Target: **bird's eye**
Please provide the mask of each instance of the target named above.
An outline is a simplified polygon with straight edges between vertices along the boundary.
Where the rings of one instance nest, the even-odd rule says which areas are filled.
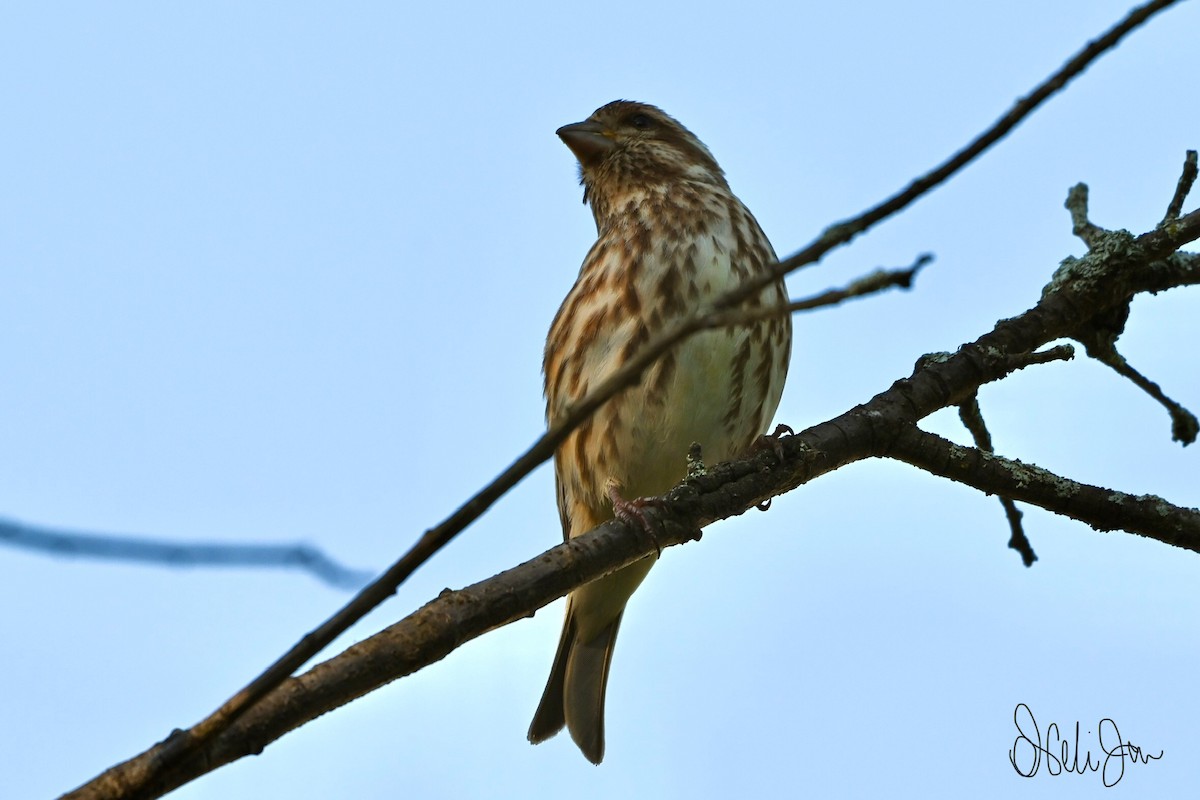
[[[649,129],[653,126],[653,122],[648,115],[641,113],[636,113],[629,118],[629,123],[638,130],[645,130]]]

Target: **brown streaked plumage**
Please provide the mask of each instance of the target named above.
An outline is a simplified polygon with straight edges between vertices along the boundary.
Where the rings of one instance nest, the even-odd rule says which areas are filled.
[[[661,110],[642,103],[615,100],[582,122],[560,128],[558,134],[579,159],[584,196],[594,215],[599,235],[549,330],[544,363],[547,420],[551,423],[670,323],[688,315],[776,261],[773,249],[752,215],[731,192],[714,157],[693,134]],[[565,538],[579,536],[614,516],[608,488],[616,486],[625,497],[657,496],[681,480],[690,443],[698,441],[709,464],[741,455],[766,431],[779,402],[790,356],[791,322],[786,315],[744,326],[705,332],[686,340],[645,372],[640,383],[614,397],[560,446],[555,455],[557,498]],[[626,603],[653,565],[649,557],[576,590],[568,598],[566,618],[551,674],[528,734],[538,744],[566,726],[587,759],[599,764],[604,754],[604,700],[613,647]],[[786,303],[785,285],[779,280],[746,303],[751,306]]]

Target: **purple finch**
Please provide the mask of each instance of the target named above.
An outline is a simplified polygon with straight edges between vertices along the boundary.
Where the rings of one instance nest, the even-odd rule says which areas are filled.
[[[777,258],[753,215],[732,193],[713,155],[689,130],[653,105],[617,100],[597,110],[587,120],[560,128],[557,133],[579,160],[585,202],[590,203],[599,235],[553,322],[545,348],[544,369],[548,420],[552,425],[567,409],[670,324],[706,308],[717,297],[771,267]],[[667,353],[644,373],[639,383],[614,397],[558,447],[555,457],[556,496],[565,538],[580,536],[614,516],[637,517],[638,506],[621,498],[659,496],[681,480],[690,444],[700,442],[705,460],[713,463],[745,454],[769,426],[780,399],[790,358],[791,318],[781,315],[747,324],[699,333]],[[626,603],[654,563],[648,557],[577,589],[569,595],[564,626],[548,683],[528,733],[531,742],[539,743],[566,727],[586,758],[597,764],[603,759],[605,692],[615,641]],[[787,298],[782,279],[745,302],[746,307],[783,305]]]

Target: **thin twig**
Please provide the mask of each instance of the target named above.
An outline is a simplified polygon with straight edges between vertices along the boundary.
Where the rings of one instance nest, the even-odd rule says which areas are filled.
[[[920,269],[933,260],[933,255],[921,254],[911,267],[895,269],[879,269],[839,289],[832,289],[778,306],[741,307],[711,312],[694,318],[697,331],[739,325],[789,314],[836,306],[845,301],[879,293],[891,288],[909,288]]]
[[[829,227],[817,240],[778,264],[773,271],[747,282],[718,301],[715,305],[723,306],[735,305],[752,296],[778,278],[806,265],[816,262],[831,250],[846,243],[878,222],[896,213],[949,178],[1006,135],[1048,98],[1062,89],[1102,54],[1115,46],[1128,34],[1157,13],[1175,4],[1179,0],[1154,0],[1130,11],[1124,19],[1099,37],[1091,41],[1057,71],[1025,97],[1020,99],[986,131],[940,165],[914,181],[905,189],[856,217]]]
[[[1017,551],[1021,556],[1024,566],[1029,567],[1036,561],[1037,557],[1023,529],[1022,520],[1022,513],[1008,495],[998,495],[1011,530],[1008,547]],[[989,454],[995,451],[975,393],[970,398],[959,405],[959,415],[964,425],[972,435],[978,449]]]
[[[1180,442],[1184,446],[1194,443],[1200,431],[1200,420],[1186,408],[1165,394],[1157,383],[1138,372],[1116,348],[1113,340],[1086,344],[1089,355],[1109,367],[1120,375],[1133,383],[1167,409],[1172,421],[1172,440]]]
[[[880,292],[893,287],[909,289],[918,272],[925,266],[933,261],[933,255],[926,253],[919,256],[910,267],[897,269],[879,269],[853,282],[842,289],[833,289],[805,299],[790,302],[786,308],[789,313],[804,311],[838,304],[846,300]]]
[[[148,771],[137,785],[127,786],[129,796],[136,796],[159,770],[165,769],[204,744],[371,610],[388,598],[413,571],[453,538],[541,463],[549,459],[558,445],[608,399],[637,380],[645,369],[680,341],[700,329],[694,321],[686,321],[669,328],[570,410],[497,478],[483,488],[442,523],[426,532],[404,556],[327,621],[311,632],[207,718],[189,730],[173,733],[159,754],[155,768]],[[908,205],[952,176],[1000,139],[1107,50],[1155,14],[1179,0],[1154,0],[1132,10],[1122,21],[1091,42],[977,138],[938,167],[913,181],[908,187],[855,218],[830,227],[812,244],[780,263],[771,272],[732,291],[712,305],[716,309],[735,307],[783,275],[817,260]]]

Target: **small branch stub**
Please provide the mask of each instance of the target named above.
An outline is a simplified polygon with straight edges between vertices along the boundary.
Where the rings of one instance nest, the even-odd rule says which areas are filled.
[[[1178,219],[1182,211],[1183,205],[1197,178],[1198,174],[1198,155],[1196,150],[1187,150],[1184,166],[1173,196],[1169,204],[1164,218],[1158,227],[1163,227]]]

